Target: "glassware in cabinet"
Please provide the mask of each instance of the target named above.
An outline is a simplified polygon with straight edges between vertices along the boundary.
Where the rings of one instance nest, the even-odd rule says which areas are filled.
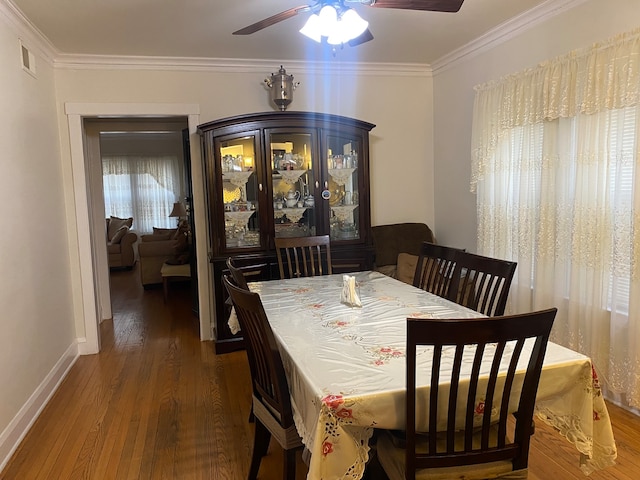
[[[350,240],[359,239],[361,223],[359,205],[360,198],[361,172],[358,166],[358,153],[362,147],[361,139],[356,135],[351,136],[345,135],[335,135],[329,134],[327,138],[327,165],[330,214],[329,224],[331,238],[337,240]]]
[[[308,129],[298,131],[291,129],[284,131],[280,129],[267,130],[267,141],[270,151],[272,179],[273,212],[274,232],[275,237],[290,237],[311,236],[316,234],[316,220],[314,190],[314,186],[316,182],[313,153],[315,149],[315,137]]]
[[[252,135],[244,135],[239,137],[221,139],[218,143],[218,152],[219,170],[221,174],[221,186],[222,202],[224,213],[224,247],[227,249],[253,247],[259,247],[261,243],[259,215],[260,207],[259,196],[259,180],[255,167],[256,150],[255,146],[256,138]]]

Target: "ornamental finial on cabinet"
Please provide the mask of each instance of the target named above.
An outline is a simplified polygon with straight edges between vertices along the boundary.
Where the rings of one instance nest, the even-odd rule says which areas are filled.
[[[300,83],[299,81],[294,83],[294,79],[293,75],[287,75],[282,64],[277,74],[271,74],[271,78],[266,78],[264,81],[267,86],[272,92],[272,99],[274,103],[281,111],[285,111],[288,105],[292,102],[293,92]]]

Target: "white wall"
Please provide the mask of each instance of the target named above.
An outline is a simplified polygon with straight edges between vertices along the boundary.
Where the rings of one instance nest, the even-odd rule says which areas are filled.
[[[37,79],[21,69],[19,39],[0,9],[0,140],[0,188],[4,205],[2,222],[4,226],[0,251],[0,453],[0,470],[3,460],[15,444],[16,438],[33,415],[29,410],[37,407],[39,395],[46,395],[46,386],[56,382],[75,358],[77,353],[70,271],[70,263],[64,186],[60,160],[53,69],[35,52]]]
[[[485,52],[462,61],[434,75],[435,159],[435,229],[439,242],[466,248],[471,252],[476,252],[476,210],[475,195],[470,193],[469,185],[471,170],[471,120],[474,95],[473,86],[534,66],[543,61],[567,53],[571,50],[585,48],[593,43],[640,26],[640,0],[589,0]]]
[[[410,221],[433,223],[432,130],[432,80],[425,71],[396,74],[396,70],[369,72],[305,73],[303,65],[296,68],[285,65],[288,74],[294,74],[295,80],[301,82],[288,109],[323,112],[353,117],[376,124],[371,134],[372,221],[376,224]],[[192,71],[188,72],[121,69],[80,70],[60,69],[56,71],[58,102],[121,103],[178,103],[199,104],[201,123],[238,114],[272,110],[268,90],[264,87],[263,79],[279,68],[277,64],[270,69],[239,72],[223,71]],[[63,163],[69,161],[69,146],[62,142]],[[64,136],[64,118],[60,118]]]

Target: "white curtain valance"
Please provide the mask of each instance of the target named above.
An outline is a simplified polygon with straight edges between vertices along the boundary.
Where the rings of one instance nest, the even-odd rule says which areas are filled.
[[[498,81],[476,86],[473,120],[471,192],[475,192],[478,180],[484,176],[488,158],[492,155],[502,135],[515,127],[575,116],[579,114],[590,114],[637,105],[640,101],[640,28],[630,32],[621,34],[607,41],[542,63],[537,67],[507,76]]]

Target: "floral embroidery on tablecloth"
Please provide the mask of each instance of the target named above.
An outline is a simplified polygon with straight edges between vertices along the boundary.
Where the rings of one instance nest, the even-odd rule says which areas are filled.
[[[331,442],[325,441],[324,441],[322,445],[322,453],[325,458],[328,454],[333,453],[333,445]]]
[[[354,417],[354,412],[357,402],[340,394],[334,394],[330,393],[321,398],[320,416],[323,427],[323,437],[319,444],[319,452],[323,461],[330,462],[335,462],[332,453],[340,457],[341,445],[340,440],[343,435],[347,441],[344,446],[348,449],[354,447],[353,440],[358,442],[356,453],[357,457],[352,465],[343,465],[346,469],[342,478],[349,479],[357,479],[362,477],[368,457],[368,442],[376,423],[372,422],[369,427],[362,430],[361,434],[353,438],[349,435],[345,435],[344,427],[361,423],[364,418],[359,418],[357,423]],[[361,416],[369,418],[372,415],[359,411]]]
[[[398,301],[398,299],[399,298],[390,296],[384,295],[382,295],[377,297],[379,301]]]
[[[327,327],[336,328],[346,327],[350,325],[351,323],[345,320],[335,320],[333,321],[325,323]]]
[[[400,358],[405,356],[404,352],[398,349],[388,346],[382,346],[369,350],[373,357],[372,364],[378,366],[384,365],[394,358]]]
[[[413,318],[436,318],[436,316],[431,313],[418,311],[416,312],[411,312],[408,316],[408,317]]]
[[[482,421],[482,417],[484,414],[486,407],[485,398],[478,399],[474,411],[475,416],[474,424],[479,425]],[[491,417],[497,417],[498,413],[497,408],[492,406],[491,411]]]
[[[592,394],[594,398],[600,397],[602,396],[602,392],[598,376],[594,366],[592,363],[591,367],[592,371]],[[594,421],[600,421],[602,417],[608,415],[608,411],[607,413],[606,410],[599,411],[601,410],[596,410],[597,403],[594,401],[593,418]]]

